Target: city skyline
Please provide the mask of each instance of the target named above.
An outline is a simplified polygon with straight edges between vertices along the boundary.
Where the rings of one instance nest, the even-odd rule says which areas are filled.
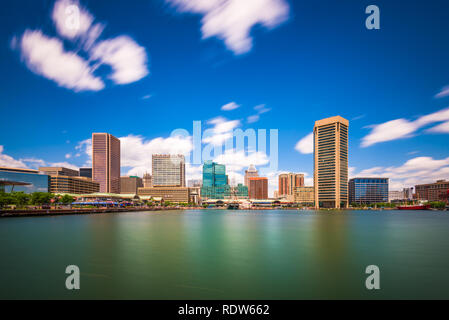
[[[235,128],[279,129],[279,165],[276,171],[261,173],[269,178],[270,196],[277,187],[277,176],[283,172],[305,173],[305,185],[313,185],[313,157],[310,137],[314,121],[339,114],[350,121],[349,178],[359,176],[381,176],[390,178],[390,188],[396,190],[449,177],[447,86],[449,63],[445,57],[449,44],[429,41],[429,35],[438,34],[449,26],[445,18],[430,13],[447,10],[447,2],[435,1],[422,11],[416,2],[407,7],[381,0],[377,3],[382,10],[382,30],[369,31],[364,28],[364,6],[325,2],[338,19],[308,5],[283,0],[270,28],[256,17],[262,25],[250,24],[243,46],[222,39],[223,30],[218,30],[202,41],[201,14],[188,15],[182,8],[162,0],[143,2],[128,10],[120,10],[125,2],[108,4],[80,1],[84,13],[88,12],[94,25],[103,31],[92,45],[98,49],[92,56],[102,63],[85,87],[75,86],[47,70],[40,70],[33,63],[34,44],[61,44],[65,53],[74,53],[81,43],[58,27],[58,16],[54,10],[54,2],[28,1],[26,7],[19,3],[7,3],[0,37],[5,45],[0,50],[0,63],[8,78],[0,80],[3,88],[0,94],[4,116],[0,120],[3,130],[0,146],[0,165],[36,169],[41,166],[61,166],[70,168],[90,166],[90,132],[109,132],[120,139],[122,146],[122,175],[139,175],[152,170],[148,156],[154,153],[184,153],[192,149],[189,139],[170,138],[170,133],[179,127],[192,132],[192,121],[201,120],[204,128],[216,129],[216,135],[203,142],[203,147],[220,140]],[[244,170],[253,163],[258,169],[266,165],[267,155],[252,153],[248,155],[233,154],[213,160],[227,165],[230,181],[243,184]],[[132,65],[118,64],[114,67],[124,68],[126,76],[108,72],[108,59],[101,53],[107,44],[130,50],[143,59]],[[186,165],[186,181],[201,177],[201,165]],[[50,60],[61,58],[57,46],[48,46]],[[91,50],[76,52],[84,61],[89,58]],[[402,27],[400,21],[415,20],[413,25]],[[31,111],[37,110],[47,116],[37,118]],[[55,110],[67,121],[57,122]],[[178,46],[183,47],[184,57],[177,55]],[[10,120],[21,118],[19,131],[16,122]],[[326,22],[318,27],[314,19]],[[45,63],[51,71],[52,60]],[[156,122],[153,118],[170,120]],[[432,26],[427,23],[431,16]]]

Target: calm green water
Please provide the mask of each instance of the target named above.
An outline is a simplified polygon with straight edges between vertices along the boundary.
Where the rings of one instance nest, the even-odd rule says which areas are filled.
[[[202,211],[151,212],[0,219],[0,299],[19,299],[25,298],[150,299],[305,299],[320,298],[333,299],[354,298],[358,299],[399,298],[449,298],[449,212],[361,211],[332,213],[308,211],[235,211],[201,210]],[[65,290],[65,267],[72,264],[79,266],[81,273],[81,290]],[[379,266],[381,290],[369,292],[365,287],[365,267],[372,264]]]

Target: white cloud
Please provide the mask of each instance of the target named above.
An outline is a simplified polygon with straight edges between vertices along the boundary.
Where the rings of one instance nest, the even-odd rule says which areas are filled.
[[[309,154],[313,153],[314,149],[314,141],[313,132],[312,132],[297,142],[295,149],[296,150],[301,153],[305,154]]]
[[[222,111],[229,111],[234,110],[240,107],[240,105],[239,105],[234,102],[230,102],[230,103],[223,105],[221,108]]]
[[[92,59],[98,60],[105,64],[110,65],[114,72],[109,76],[116,84],[128,84],[139,80],[146,76],[149,72],[147,68],[147,58],[145,49],[137,44],[134,40],[127,36],[120,36],[115,38],[106,40],[100,42],[92,48]]]
[[[449,133],[449,121],[442,123],[432,128],[428,129],[428,132],[441,133]]]
[[[412,137],[416,131],[425,126],[430,124],[449,120],[449,108],[447,108],[428,115],[422,116],[415,121],[411,121],[404,119],[399,119],[393,120],[380,124],[371,126],[372,128],[371,132],[362,139],[361,147],[367,147],[382,142]],[[446,132],[447,124],[443,124],[427,130],[430,132]]]
[[[128,84],[139,80],[149,74],[147,63],[147,56],[145,48],[141,47],[131,38],[127,36],[120,36],[102,41],[98,40],[105,26],[100,23],[94,24],[95,17],[86,9],[81,7],[78,0],[59,0],[55,2],[51,18],[60,37],[68,39],[75,43],[78,48],[77,52],[66,51],[62,40],[56,37],[52,38],[43,34],[41,30],[32,31],[27,29],[22,36],[20,42],[20,49],[22,58],[29,69],[35,73],[56,82],[58,85],[76,91],[101,91],[105,86],[102,78],[93,73],[103,64],[109,65],[113,72],[108,76],[115,84]],[[10,46],[14,49],[18,46],[16,37],[12,38]],[[89,56],[84,60],[83,56]]]
[[[255,109],[257,112],[257,114],[247,117],[247,123],[254,123],[260,120],[260,115],[268,112],[272,109],[268,108],[266,108],[265,104],[261,104],[254,107],[254,111]]]
[[[86,34],[90,27],[94,19],[90,13],[85,9],[80,6],[79,1],[71,0],[59,0],[55,2],[52,14],[52,19],[55,25],[58,34],[65,38],[72,39],[79,37]]]
[[[53,162],[55,163],[50,163],[50,166],[55,167],[63,167],[75,170],[79,170],[79,167],[75,165],[71,164],[67,162]]]
[[[70,159],[72,155],[69,153],[68,152],[65,156],[66,159]]]
[[[262,104],[255,106],[254,109],[255,110],[259,113],[257,114],[261,114],[269,112],[271,109],[266,107],[266,105],[265,104]]]
[[[257,122],[260,118],[260,116],[258,115],[254,115],[247,117],[247,123],[253,123]]]
[[[442,98],[448,96],[449,96],[449,86],[445,86],[447,87],[442,88],[440,92],[434,96],[437,98]]]
[[[210,144],[217,146],[221,145],[227,140],[233,137],[233,130],[241,125],[240,120],[228,120],[223,117],[216,117],[216,118],[209,120],[207,123],[212,126],[212,134],[208,134],[206,130],[202,142]]]
[[[449,179],[449,158],[440,159],[440,160],[429,157],[415,157],[405,162],[403,165],[395,167],[383,167],[379,166],[363,170],[357,174],[353,174],[354,177],[375,176],[390,178],[390,189],[397,190],[407,187],[411,187],[420,184],[435,182],[436,180],[445,179]]]
[[[260,24],[266,28],[271,29],[279,25],[288,19],[289,7],[286,1],[282,0],[177,0],[165,0],[171,4],[180,12],[189,12],[203,14],[201,31],[204,39],[214,37],[224,40],[225,44],[229,50],[233,51],[236,55],[245,53],[251,50],[252,46],[252,39],[250,33],[253,27]]]
[[[3,153],[4,149],[4,145],[0,145],[0,166],[7,167],[23,168],[27,168],[26,164],[22,161],[21,160],[17,160],[10,156]]]
[[[29,69],[35,73],[54,81],[60,86],[77,91],[81,91],[88,90],[97,91],[104,88],[104,82],[93,74],[93,68],[89,66],[88,62],[73,52],[69,52],[64,50],[62,41],[56,38],[50,38],[44,35],[38,30],[36,31],[26,30],[21,39],[21,49],[22,57]]]

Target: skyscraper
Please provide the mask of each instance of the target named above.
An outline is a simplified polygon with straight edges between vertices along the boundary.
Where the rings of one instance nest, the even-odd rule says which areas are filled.
[[[254,177],[249,179],[249,198],[252,199],[268,199],[268,179],[265,177]]]
[[[171,186],[184,187],[186,186],[185,179],[185,159],[184,155],[175,155],[153,154],[152,157],[152,164],[153,186]]]
[[[316,208],[346,208],[348,205],[348,131],[349,121],[339,116],[335,116],[321,120],[315,122],[314,131],[314,173],[315,205]]]
[[[222,165],[209,160],[204,162],[203,167],[203,179],[202,183],[201,194],[202,198],[207,199],[223,199],[231,197],[231,189],[228,183],[228,177],[226,174],[226,169],[225,165]]]
[[[244,184],[245,186],[249,186],[249,178],[254,177],[258,177],[258,172],[254,165],[251,164],[247,170],[245,170]]]
[[[280,196],[289,195],[294,195],[295,189],[297,187],[303,187],[304,185],[304,174],[294,173],[287,173],[283,174],[279,174],[279,191],[278,195]]]
[[[105,193],[120,193],[120,140],[108,133],[92,133],[92,161],[93,165],[92,170],[92,179],[100,184],[100,192]]]

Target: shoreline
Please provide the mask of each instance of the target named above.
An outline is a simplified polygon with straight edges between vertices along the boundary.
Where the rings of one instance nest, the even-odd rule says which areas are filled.
[[[260,208],[238,209],[214,208],[192,207],[154,207],[152,208],[105,208],[73,209],[34,209],[4,210],[0,210],[0,218],[19,217],[30,217],[71,215],[94,214],[112,213],[131,212],[156,211],[190,210],[224,210],[235,211],[258,210],[266,211],[275,210],[298,211],[305,211],[309,210],[316,211],[312,208],[305,209],[291,208]],[[351,211],[355,210],[372,211],[385,211],[398,210],[393,208],[375,209],[361,209],[349,208],[347,209],[340,209],[337,211]],[[427,211],[446,211],[444,210],[424,210]],[[336,210],[321,210],[319,211],[334,211]],[[421,210],[412,210],[415,211],[423,211]]]

